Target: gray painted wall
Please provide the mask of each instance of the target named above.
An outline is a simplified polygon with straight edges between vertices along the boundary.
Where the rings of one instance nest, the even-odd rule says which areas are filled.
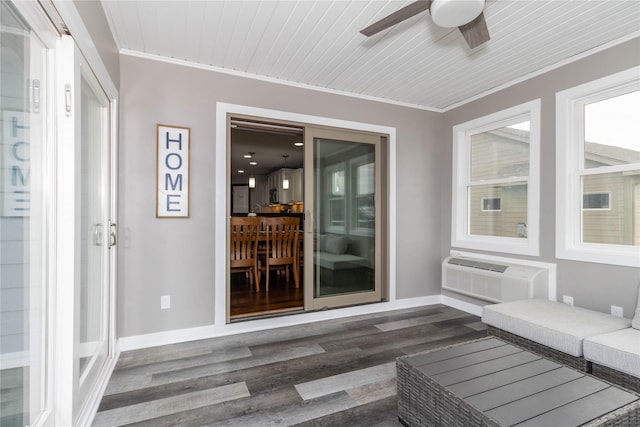
[[[448,164],[441,161],[444,156],[442,114],[435,113],[249,79],[123,55],[120,59],[120,134],[119,157],[120,202],[119,223],[120,237],[118,283],[118,336],[123,337],[214,324],[214,239],[225,239],[214,234],[214,206],[225,201],[225,194],[215,194],[215,125],[216,101],[395,127],[397,136],[397,298],[406,298],[440,294],[441,209],[437,202],[442,199],[441,190],[450,173]],[[158,123],[191,127],[191,217],[187,219],[155,219],[155,149],[156,127]],[[172,309],[160,310],[160,295],[171,295]]]
[[[630,41],[554,70],[444,113],[445,137],[442,164],[452,164],[452,126],[541,97],[541,216],[540,257],[535,260],[558,263],[557,286],[559,300],[565,295],[573,296],[575,305],[609,313],[610,305],[623,306],[625,317],[632,318],[640,280],[640,269],[636,268],[561,260],[555,259],[555,152],[556,148],[555,133],[555,93],[620,71],[640,65],[640,39],[636,38]],[[451,248],[451,170],[443,178],[442,204],[441,257],[447,257]],[[511,256],[508,254],[496,254],[502,256]]]

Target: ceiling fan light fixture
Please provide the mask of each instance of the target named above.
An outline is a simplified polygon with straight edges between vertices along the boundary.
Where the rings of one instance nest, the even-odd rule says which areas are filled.
[[[430,7],[430,12],[434,23],[438,26],[448,28],[458,27],[472,21],[480,15],[483,11],[485,0],[432,0]]]

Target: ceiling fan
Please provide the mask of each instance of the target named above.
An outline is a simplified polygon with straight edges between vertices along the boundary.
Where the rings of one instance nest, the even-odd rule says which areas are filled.
[[[433,21],[437,26],[449,28],[458,27],[470,48],[474,48],[488,41],[490,37],[483,12],[485,0],[420,0],[412,3],[383,18],[360,31],[364,35],[368,37],[399,23],[424,11],[429,10]]]

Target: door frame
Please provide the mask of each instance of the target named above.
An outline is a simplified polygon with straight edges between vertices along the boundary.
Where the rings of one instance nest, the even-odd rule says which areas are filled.
[[[396,129],[392,127],[304,114],[218,102],[216,106],[216,152],[215,184],[216,194],[225,195],[224,203],[216,203],[214,210],[214,223],[215,243],[214,251],[215,257],[214,293],[215,297],[214,308],[215,325],[219,327],[228,323],[229,315],[227,281],[227,219],[230,206],[230,183],[228,173],[228,158],[230,154],[228,146],[228,130],[227,121],[228,115],[241,115],[259,117],[276,121],[292,122],[317,126],[367,132],[388,135],[388,246],[387,250],[388,276],[388,292],[387,299],[390,303],[396,300],[396,157]]]

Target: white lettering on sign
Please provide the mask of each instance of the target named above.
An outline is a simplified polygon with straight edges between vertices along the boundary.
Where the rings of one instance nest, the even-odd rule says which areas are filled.
[[[190,128],[161,125],[157,125],[157,194],[156,217],[189,217],[189,162],[190,140]]]
[[[1,164],[2,174],[2,216],[9,217],[20,217],[29,216],[30,202],[30,156],[29,127],[26,121],[27,116],[24,112],[12,111],[3,111],[2,118],[2,127],[3,131]]]

